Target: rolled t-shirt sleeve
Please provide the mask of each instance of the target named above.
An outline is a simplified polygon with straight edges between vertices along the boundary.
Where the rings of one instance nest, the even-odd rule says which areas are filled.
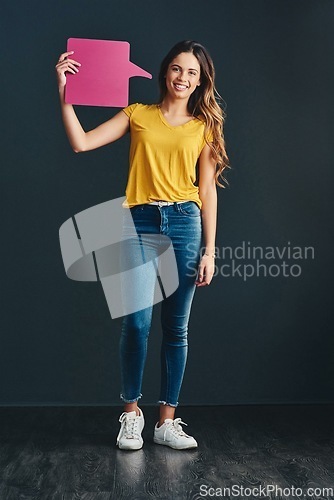
[[[214,138],[212,130],[209,130],[207,134],[207,141],[210,143],[214,141]]]
[[[210,130],[209,129],[206,136],[205,131],[203,134],[202,143],[200,148],[200,152],[202,152],[203,149],[206,144],[214,142],[214,139],[213,132]],[[207,139],[207,142],[206,141],[205,139]]]
[[[130,118],[133,112],[138,105],[140,103],[134,103],[122,109],[123,112]]]

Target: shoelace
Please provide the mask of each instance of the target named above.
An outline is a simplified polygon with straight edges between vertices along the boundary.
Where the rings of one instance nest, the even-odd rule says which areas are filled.
[[[121,422],[121,427],[118,435],[117,440],[118,441],[124,430],[124,434],[127,439],[135,439],[139,437],[139,434],[137,426],[138,424],[139,416],[129,416],[128,412],[123,412],[119,418],[119,422]]]
[[[166,440],[166,434],[169,429],[174,435],[175,435],[179,437],[181,436],[190,437],[185,433],[180,424],[187,425],[189,425],[184,422],[183,422],[181,418],[176,418],[171,422],[167,423],[166,428],[164,432],[164,440]]]

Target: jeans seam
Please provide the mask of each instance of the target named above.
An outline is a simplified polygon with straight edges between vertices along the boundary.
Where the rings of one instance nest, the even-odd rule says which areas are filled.
[[[166,367],[166,397],[167,401],[169,399],[170,383],[169,377],[170,373],[167,354],[166,343],[164,347],[164,352]]]

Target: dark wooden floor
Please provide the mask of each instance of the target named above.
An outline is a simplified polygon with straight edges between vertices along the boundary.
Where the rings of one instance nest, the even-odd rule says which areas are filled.
[[[0,500],[46,499],[59,500],[145,499],[188,500],[217,497],[224,498],[258,498],[243,488],[257,488],[268,485],[278,488],[290,488],[285,496],[278,491],[262,493],[259,498],[298,498],[290,492],[292,487],[303,488],[304,498],[334,498],[333,492],[325,492],[316,496],[306,496],[306,488],[334,488],[334,405],[255,406],[179,407],[176,414],[190,425],[184,429],[197,438],[199,449],[178,451],[154,444],[152,440],[153,430],[157,415],[157,407],[142,407],[146,420],[143,449],[138,451],[122,451],[117,449],[115,443],[119,427],[118,418],[122,410],[114,407],[46,407],[0,408]],[[234,496],[226,491],[224,497],[222,489],[235,485]]]

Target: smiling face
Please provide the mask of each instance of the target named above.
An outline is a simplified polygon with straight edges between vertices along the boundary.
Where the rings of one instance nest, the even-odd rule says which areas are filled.
[[[192,52],[182,52],[172,60],[168,67],[166,77],[166,85],[169,95],[174,98],[178,98],[189,99],[190,96],[200,84],[200,66],[198,61]]]

